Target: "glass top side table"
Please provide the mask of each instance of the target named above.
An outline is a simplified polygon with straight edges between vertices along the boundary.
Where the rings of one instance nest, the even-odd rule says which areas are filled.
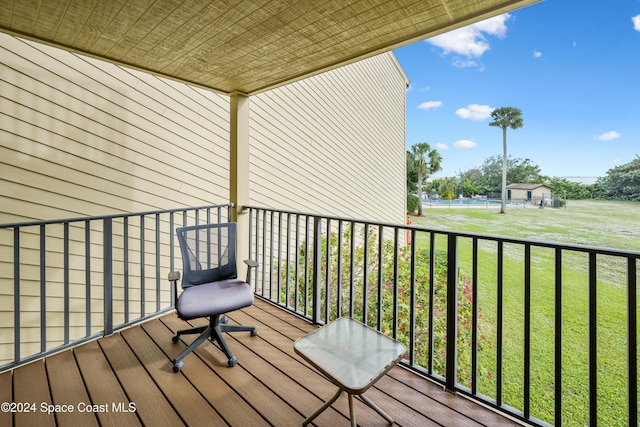
[[[356,425],[353,403],[353,395],[358,396],[367,405],[376,411],[392,425],[393,419],[383,411],[363,394],[393,367],[397,364],[406,352],[405,347],[397,341],[359,322],[347,317],[342,317],[297,340],[294,344],[294,351],[317,369],[339,388],[336,394],[314,413],[303,422],[304,427],[331,405],[344,392],[348,393],[351,423],[352,427]]]

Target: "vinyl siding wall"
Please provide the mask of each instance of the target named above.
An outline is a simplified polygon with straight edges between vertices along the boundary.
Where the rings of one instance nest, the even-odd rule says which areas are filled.
[[[281,209],[403,224],[406,218],[405,183],[406,148],[405,141],[405,98],[407,81],[393,54],[384,54],[251,97],[250,195],[252,204]],[[258,290],[271,298],[281,298],[278,292],[284,279],[278,275],[286,261],[296,259],[296,237],[302,246],[308,235],[301,229],[297,238],[293,232],[289,236],[289,245],[280,239],[274,248],[254,236],[258,252],[263,254],[260,269],[264,271],[264,287]],[[262,217],[265,235],[271,235],[271,220],[275,232],[287,229],[288,217]],[[365,229],[359,228],[353,232],[360,239],[364,238]],[[393,231],[389,228],[385,233],[386,238],[393,239]],[[331,232],[335,233],[338,227],[334,224]],[[291,227],[296,230],[295,219]],[[271,263],[266,260],[275,255]],[[325,221],[323,233],[327,233]]]
[[[229,197],[229,97],[0,33],[0,223],[68,218],[226,203]],[[404,95],[406,79],[392,54],[386,54],[250,98],[250,203],[280,208],[399,222],[404,222]],[[87,231],[83,223],[70,226],[69,318],[71,340],[85,335],[86,273],[85,235],[91,235],[90,267],[91,325],[98,332],[102,326],[102,261],[97,243],[102,241],[102,227],[97,223]],[[164,264],[158,276],[155,271],[155,239],[150,218],[144,225],[149,243],[142,258],[140,248],[141,221],[132,219],[129,232],[130,319],[141,313],[140,289],[145,288],[145,304],[152,309],[170,304],[169,291],[163,291],[159,303],[155,297],[156,280],[165,281],[169,266]],[[21,236],[21,348],[23,356],[40,351],[39,231],[35,229]],[[46,237],[47,349],[63,344],[63,227],[48,228]],[[14,311],[12,230],[0,230],[0,366],[12,360]],[[114,222],[114,299],[116,324],[123,319],[123,282],[125,267],[121,260],[124,246],[123,225]],[[166,261],[170,231],[166,225],[160,237],[161,259]],[[142,282],[139,278],[146,265],[147,274]]]
[[[0,199],[2,222],[36,219],[49,219],[198,205],[228,201],[228,99],[220,95],[39,44],[30,43],[0,33],[1,78],[0,83],[0,177],[3,189]]]
[[[258,205],[352,217],[403,223],[405,216],[405,94],[407,82],[393,54],[384,54],[252,97],[251,102],[251,153],[250,174],[252,203]]]
[[[58,219],[204,205],[228,202],[229,125],[229,106],[228,97],[58,49],[0,34],[0,223]],[[143,258],[140,244],[142,229],[141,219],[130,220],[128,231],[128,265],[123,264],[124,232],[122,221],[114,223],[114,320],[116,325],[124,321],[124,270],[129,270],[130,319],[140,316],[145,305],[147,314],[159,304],[163,307],[170,305],[170,292],[163,291],[158,302],[156,295],[154,218],[147,218],[144,224],[146,245]],[[69,226],[69,335],[71,340],[86,335],[86,296],[90,295],[92,333],[100,332],[103,324],[102,227],[98,222],[90,226],[90,267],[86,269],[85,223],[74,223]],[[40,291],[39,230],[35,226],[21,233],[20,305],[21,335],[21,352],[24,356],[40,351]],[[46,233],[46,271],[47,349],[64,343],[64,315],[63,226],[48,226]],[[12,359],[14,312],[13,287],[13,230],[0,230],[0,365]],[[168,259],[169,226],[164,223],[160,246],[162,260]],[[164,265],[159,276],[164,284],[169,266]],[[90,273],[90,285],[86,285],[87,269]]]

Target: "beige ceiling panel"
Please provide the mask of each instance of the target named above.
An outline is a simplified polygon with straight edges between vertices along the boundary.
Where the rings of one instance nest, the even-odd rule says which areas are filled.
[[[198,85],[225,93],[237,91],[251,94],[306,77],[468,24],[533,3],[538,0],[235,0],[1,0],[0,31],[6,32]]]

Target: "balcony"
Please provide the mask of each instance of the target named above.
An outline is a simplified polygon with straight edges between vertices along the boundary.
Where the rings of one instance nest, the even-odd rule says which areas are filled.
[[[637,311],[638,261],[640,253],[437,230],[247,206],[241,220],[247,256],[261,263],[251,282],[258,297],[255,306],[230,315],[232,322],[258,325],[259,336],[234,335],[228,340],[240,364],[229,370],[221,354],[208,343],[187,359],[180,375],[171,373],[171,360],[186,344],[171,344],[171,333],[184,325],[174,316],[167,273],[180,265],[172,230],[178,225],[229,221],[232,206],[225,205],[92,218],[0,225],[5,255],[2,268],[4,320],[2,334],[1,401],[36,404],[36,414],[2,414],[2,421],[22,425],[42,416],[42,423],[65,425],[81,422],[134,424],[240,425],[249,424],[297,425],[336,390],[293,352],[293,340],[339,316],[351,316],[405,343],[409,356],[367,393],[402,425],[603,424],[637,425]],[[600,292],[606,280],[617,283],[626,322],[609,330],[601,307],[611,308]],[[349,415],[345,398],[316,421],[318,425],[346,424]],[[585,360],[578,370],[567,359],[572,337],[582,334]],[[615,349],[624,366],[599,366],[611,342],[624,342]],[[362,425],[381,425],[385,421],[363,405],[355,409]],[[75,405],[75,413],[41,414],[41,403]],[[570,281],[585,281],[582,301],[565,292]],[[583,323],[575,326],[564,321],[568,309],[584,310]],[[555,272],[549,277],[538,277],[538,262],[552,263]],[[98,413],[80,414],[79,403],[96,405]],[[550,342],[539,342],[541,325],[552,330]],[[547,302],[534,297],[544,284],[552,297]],[[481,271],[487,262],[493,266],[490,277]],[[517,271],[521,281],[513,283],[512,272]],[[136,413],[124,412],[132,402]],[[609,395],[612,386],[618,396]]]

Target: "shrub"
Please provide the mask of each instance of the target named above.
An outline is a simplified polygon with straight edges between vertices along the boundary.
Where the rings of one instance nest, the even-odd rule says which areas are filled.
[[[414,213],[418,212],[419,206],[419,199],[417,196],[413,195],[408,195],[407,198],[407,212],[410,213]]]
[[[446,344],[447,262],[445,253],[436,253],[433,285],[429,281],[429,250],[416,250],[415,287],[411,286],[411,247],[398,247],[396,264],[394,260],[395,251],[391,240],[384,240],[381,248],[377,230],[372,227],[365,227],[368,234],[366,253],[368,260],[365,264],[365,246],[357,246],[351,256],[351,230],[348,226],[341,240],[337,233],[322,236],[321,244],[320,317],[327,321],[350,314],[353,306],[353,317],[389,335],[396,333],[397,338],[409,350],[411,327],[411,307],[415,307],[414,332],[414,363],[425,368],[432,364],[435,374],[444,375],[446,366]],[[460,274],[458,285],[458,381],[463,385],[471,387],[472,321],[472,283],[469,277]],[[299,248],[298,282],[295,282],[295,266],[290,263],[288,276],[285,268],[281,269],[281,282],[286,282],[279,299],[291,307],[307,307],[313,312],[312,287],[313,257],[307,255],[304,241]],[[489,347],[488,342],[479,332],[478,352]],[[431,332],[433,336],[433,356],[429,350]],[[338,250],[341,246],[341,269],[338,268]],[[433,311],[433,326],[429,326],[431,310]],[[362,228],[362,235],[357,240],[362,242],[366,230]],[[485,368],[478,371],[492,375]],[[330,275],[327,282],[327,270]]]

